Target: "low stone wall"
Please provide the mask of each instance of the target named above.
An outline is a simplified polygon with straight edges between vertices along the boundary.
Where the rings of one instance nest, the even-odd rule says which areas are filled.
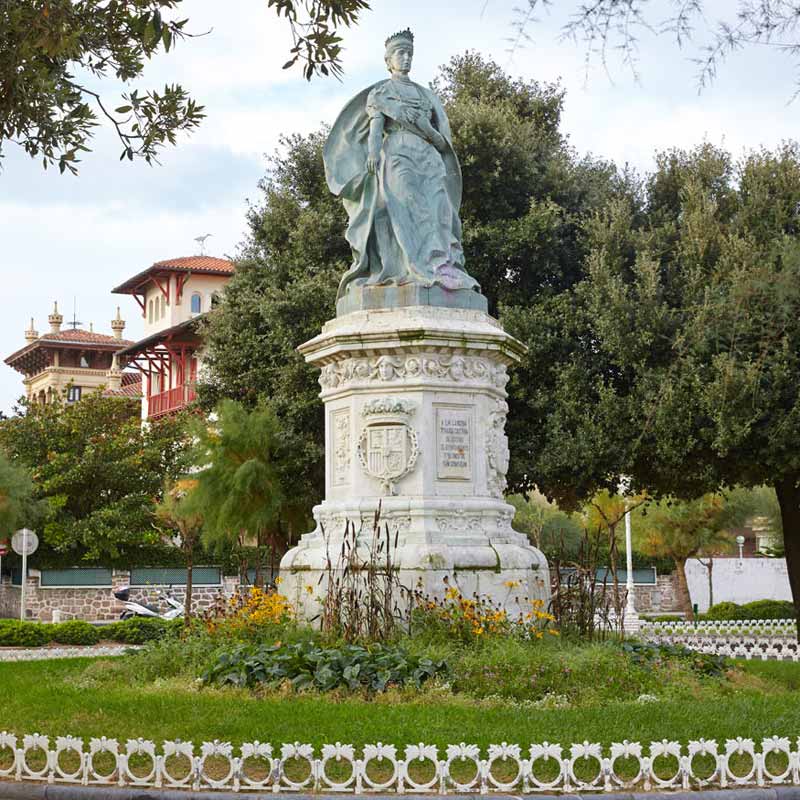
[[[635,586],[635,607],[639,613],[668,613],[680,611],[677,600],[677,576],[673,574],[657,575],[656,584],[652,585],[643,584]]]
[[[125,570],[114,570],[111,587],[41,587],[38,571],[31,569],[26,588],[26,618],[40,621],[52,621],[54,610],[60,611],[63,620],[76,618],[91,621],[110,621],[118,619],[125,606],[113,596],[113,590],[130,583],[130,573]],[[222,584],[193,586],[193,609],[203,609],[214,603],[221,595],[230,596],[238,589],[238,579],[234,577],[225,577]],[[7,575],[0,586],[0,617],[18,618],[21,588],[12,585]],[[165,586],[131,587],[130,596],[132,600],[147,602],[163,608],[163,603],[156,597],[159,590]],[[172,589],[173,596],[182,600],[185,595],[182,587],[177,586]]]

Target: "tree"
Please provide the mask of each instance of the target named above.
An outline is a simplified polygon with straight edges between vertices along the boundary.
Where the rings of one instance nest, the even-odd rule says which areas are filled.
[[[251,540],[257,546],[256,585],[263,585],[262,566],[264,551],[268,547],[274,568],[276,558],[286,552],[297,517],[295,513],[298,504],[289,502],[281,480],[282,476],[278,465],[283,447],[279,420],[273,410],[265,403],[261,403],[251,410],[232,400],[220,402],[213,421],[197,420],[194,430],[197,443],[194,456],[196,485],[189,502],[189,508],[196,510],[204,519],[203,535],[206,545],[225,550],[240,548]],[[290,477],[285,485],[291,486]]]
[[[527,498],[520,494],[510,495],[505,499],[515,507],[514,528],[525,534],[533,545],[544,552],[547,557],[575,558],[578,550],[582,534],[581,523],[572,515],[560,510],[556,504],[550,502],[537,492],[532,492]]]
[[[6,534],[24,525],[32,526],[38,510],[33,500],[33,485],[29,473],[23,468],[12,463],[0,448],[0,535]]]
[[[40,157],[45,168],[57,163],[60,171],[76,174],[80,155],[87,150],[99,117],[112,124],[122,146],[121,159],[143,158],[147,163],[155,163],[162,147],[175,144],[178,132],[192,132],[205,116],[204,109],[178,84],[167,85],[160,91],[134,89],[122,95],[122,105],[107,101],[97,87],[111,77],[127,83],[141,78],[146,63],[161,51],[168,52],[180,41],[192,36],[188,31],[188,19],[178,17],[182,0],[17,0],[0,4],[0,159],[6,142],[18,144],[32,157]],[[299,62],[307,79],[318,73],[337,76],[342,73],[339,29],[356,24],[360,13],[370,7],[366,0],[267,0],[267,7],[288,23],[294,40],[286,69]]]
[[[318,396],[318,371],[305,363],[295,348],[317,334],[334,312],[337,283],[352,259],[344,234],[347,218],[340,202],[327,190],[322,159],[325,130],[306,137],[294,136],[284,139],[285,154],[273,158],[266,178],[259,184],[262,201],[250,208],[243,260],[226,288],[221,305],[209,316],[205,329],[208,371],[200,391],[204,407],[211,409],[220,398],[229,397],[253,406],[259,396],[269,396],[288,440],[293,488],[311,507],[324,493],[324,415]],[[479,280],[495,315],[511,304],[546,309],[553,295],[576,283],[583,274],[582,222],[609,197],[626,192],[627,181],[610,164],[576,156],[559,130],[563,93],[558,86],[513,80],[496,64],[470,52],[451,61],[440,74],[435,85],[445,102],[464,175],[463,225],[467,270]],[[512,437],[526,438],[529,415],[516,418],[530,387],[538,382],[538,366],[531,364],[511,374]]]
[[[703,0],[679,0],[667,4],[644,0],[595,0],[588,2],[579,1],[575,3],[561,32],[562,40],[581,41],[585,47],[587,70],[593,59],[597,59],[608,70],[607,56],[614,51],[620,53],[624,63],[638,79],[639,37],[644,34],[672,37],[677,48],[681,50],[696,38],[699,30],[707,42],[701,46],[692,60],[696,64],[698,85],[702,89],[712,82],[723,62],[733,53],[746,48],[767,46],[794,59],[796,67],[800,56],[797,34],[800,24],[800,3],[795,0],[778,0],[770,3],[759,0],[738,0],[727,4],[728,14],[712,19],[718,12]],[[530,39],[529,30],[535,22],[537,11],[553,6],[553,0],[527,0],[526,6],[514,9],[515,17],[512,23],[515,33],[511,43],[511,53]],[[568,5],[559,1],[559,11]]]
[[[155,502],[160,495],[165,477],[180,475],[185,447],[184,424],[179,418],[165,419],[142,428],[138,401],[104,397],[95,393],[72,405],[53,404],[29,406],[25,413],[0,422],[0,446],[18,464],[27,467],[33,480],[35,498],[43,501],[46,509],[42,527],[41,546],[35,557],[39,564],[99,563],[128,566],[162,554],[160,538],[153,528]]]
[[[268,7],[273,7],[278,15],[283,14],[289,23],[293,40],[289,61],[284,64],[284,69],[292,68],[298,61],[303,65],[303,74],[309,81],[317,71],[326,76],[330,74],[338,77],[342,74],[340,37],[337,30],[342,27],[349,27],[357,23],[360,13],[371,8],[366,0],[267,0]]]
[[[155,509],[155,516],[158,523],[166,528],[172,535],[171,539],[177,538],[177,545],[183,554],[187,570],[185,593],[184,618],[187,626],[191,620],[192,610],[193,576],[194,556],[199,544],[204,518],[193,508],[193,496],[198,484],[197,479],[184,477],[169,483],[165,486],[162,499]]]
[[[689,502],[676,502],[672,499],[665,499],[647,509],[646,516],[642,518],[643,530],[640,534],[639,548],[644,552],[656,556],[666,556],[674,560],[678,579],[678,600],[681,608],[690,620],[695,618],[686,575],[686,563],[689,558],[729,547],[732,538],[725,526],[729,520],[724,499],[719,495],[709,494]]]
[[[5,141],[20,144],[31,157],[41,157],[45,167],[57,163],[60,171],[77,172],[78,155],[89,150],[87,145],[98,118],[93,106],[113,125],[123,147],[121,158],[143,157],[150,164],[166,143],[175,144],[177,132],[193,130],[204,116],[203,110],[180,85],[166,85],[162,91],[135,89],[122,95],[123,104],[112,111],[92,85],[111,75],[127,83],[141,77],[146,61],[186,36],[186,20],[168,19],[163,14],[175,11],[181,0],[116,0],[110,3],[97,0],[21,0],[0,4],[0,157]]]
[[[793,444],[800,434],[800,245],[797,241],[800,194],[800,149],[791,142],[774,152],[756,151],[735,163],[725,151],[706,145],[689,152],[673,150],[659,155],[656,169],[635,197],[613,200],[588,223],[587,277],[553,304],[561,312],[548,318],[533,310],[519,310],[513,327],[531,348],[527,358],[539,367],[539,382],[527,404],[531,413],[530,446],[519,459],[527,475],[563,504],[609,484],[617,474],[631,474],[637,487],[656,494],[690,498],[736,485],[774,487],[780,507],[790,582],[800,617],[800,462]]]

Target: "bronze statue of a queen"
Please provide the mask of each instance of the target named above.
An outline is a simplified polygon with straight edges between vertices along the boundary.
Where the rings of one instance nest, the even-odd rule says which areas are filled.
[[[385,61],[392,76],[361,91],[344,107],[333,127],[323,150],[328,187],[342,199],[350,221],[345,235],[353,251],[353,263],[343,277],[339,289],[340,300],[356,287],[385,287],[417,284],[425,288],[440,287],[448,294],[456,290],[479,290],[478,283],[465,272],[459,214],[462,186],[460,167],[452,145],[449,123],[440,99],[430,90],[408,79],[413,55],[413,34],[408,29],[391,35],[385,42]]]

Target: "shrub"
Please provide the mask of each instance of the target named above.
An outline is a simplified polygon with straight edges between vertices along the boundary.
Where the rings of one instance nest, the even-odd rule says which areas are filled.
[[[738,616],[740,608],[738,604],[728,601],[716,604],[709,608],[708,612],[701,616],[702,619],[713,620],[733,620],[741,618]]]
[[[97,628],[86,621],[80,620],[71,620],[61,623],[53,624],[49,626],[50,636],[50,641],[56,642],[61,644],[76,645],[93,645],[98,643],[100,639],[100,634]]]
[[[253,687],[260,684],[275,688],[288,681],[294,689],[313,688],[322,691],[344,688],[350,690],[365,689],[372,692],[383,691],[391,686],[402,687],[408,685],[421,686],[427,679],[447,673],[446,664],[421,656],[415,656],[398,647],[379,645],[368,648],[356,645],[323,648],[309,641],[300,644],[265,646],[243,645],[219,654],[213,664],[202,676],[204,683],[242,687]]]
[[[764,619],[794,619],[796,615],[793,603],[789,601],[773,600],[759,600],[742,605],[740,611],[748,616],[744,618],[753,620]]]
[[[741,605],[731,602],[724,602],[713,605],[706,614],[701,615],[700,619],[711,620],[743,620],[776,619],[795,619],[794,605],[789,601],[771,600],[759,600]]]
[[[50,626],[40,623],[15,620],[1,620],[0,625],[0,646],[11,647],[38,647],[47,644],[50,640]]]
[[[179,631],[183,626],[183,620],[164,620],[157,618],[135,617],[113,623],[103,627],[100,633],[101,638],[132,645],[140,645],[160,638],[167,634]]]

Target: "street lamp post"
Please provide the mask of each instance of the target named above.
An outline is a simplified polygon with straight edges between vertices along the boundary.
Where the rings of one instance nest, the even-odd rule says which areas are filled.
[[[631,518],[630,511],[628,508],[628,500],[626,499],[625,525],[626,547],[626,571],[627,575],[626,584],[627,595],[626,600],[626,606],[624,622],[624,628],[627,632],[634,633],[638,632],[640,628],[640,620],[635,607],[635,594],[633,570],[632,547]]]
[[[743,548],[745,541],[745,537],[742,535],[738,535],[736,538],[736,544],[737,542],[739,552],[737,568],[740,572],[743,568]]]

